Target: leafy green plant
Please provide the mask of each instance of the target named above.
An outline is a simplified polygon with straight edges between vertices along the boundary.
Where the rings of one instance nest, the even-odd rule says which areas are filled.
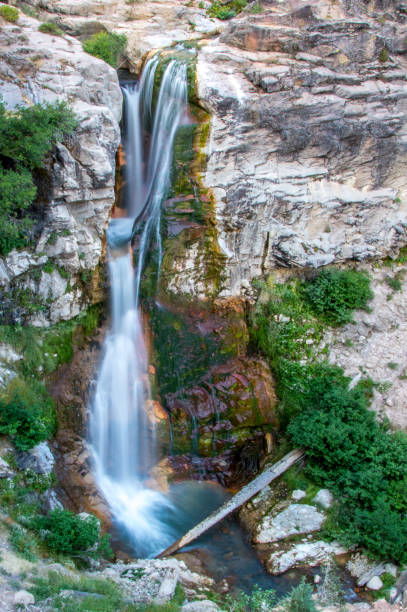
[[[63,36],[63,32],[55,23],[51,22],[46,22],[41,24],[40,25],[38,29],[38,30],[43,33],[47,33],[53,35],[59,36]]]
[[[99,521],[95,516],[81,517],[68,510],[59,509],[55,509],[47,516],[39,516],[34,518],[32,522],[32,526],[43,538],[49,549],[59,553],[71,555],[81,555],[88,554],[97,556],[101,552],[99,546],[101,542]],[[94,547],[98,547],[93,551],[90,550]],[[105,546],[105,541],[101,543]]]
[[[37,557],[35,553],[36,543],[32,536],[24,529],[13,524],[10,528],[10,532],[9,541],[13,550],[21,556],[29,561],[36,561]]]
[[[36,381],[27,382],[20,378],[16,377],[9,384],[0,396],[0,433],[9,435],[18,450],[27,450],[52,436],[55,430],[56,422],[53,402],[42,384]]]
[[[230,612],[261,612],[264,610],[271,610],[275,606],[277,599],[275,592],[272,590],[268,590],[262,589],[255,585],[253,591],[249,594],[242,592],[234,596],[228,594],[225,599],[226,609]]]
[[[226,20],[231,18],[235,16],[239,13],[245,8],[247,4],[247,0],[231,0],[226,3],[222,3],[217,0],[215,0],[207,11],[207,14],[211,17],[217,18],[222,20]]]
[[[301,581],[297,586],[293,588],[288,597],[281,602],[282,609],[286,612],[318,612],[312,597],[313,593],[313,588],[311,584],[306,583],[304,576]]]
[[[395,291],[400,291],[402,288],[402,283],[400,279],[397,275],[393,277],[392,277],[388,275],[385,277],[385,281],[389,287]]]
[[[0,9],[0,16],[4,18],[7,22],[13,23],[17,22],[17,21],[19,17],[19,13],[17,9],[13,7],[6,5],[1,4]]]
[[[0,169],[0,255],[6,255],[14,248],[21,248],[30,243],[33,222],[29,209],[37,195],[32,172],[42,167],[55,142],[63,139],[75,129],[76,123],[72,112],[64,102],[37,104],[30,107],[19,106],[12,112],[7,110],[4,104],[0,102],[0,154],[1,158]]]
[[[84,51],[103,60],[115,68],[117,68],[119,59],[125,49],[127,43],[127,39],[126,35],[112,32],[100,32],[93,35],[85,41],[82,44]]]
[[[362,272],[354,270],[341,270],[329,269],[322,271],[313,278],[302,285],[302,296],[308,303],[315,314],[331,325],[339,326],[351,321],[354,309],[366,309],[368,301],[374,297],[370,287],[370,278]]]

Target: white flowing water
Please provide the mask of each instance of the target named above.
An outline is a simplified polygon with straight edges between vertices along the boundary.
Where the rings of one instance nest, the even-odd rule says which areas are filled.
[[[160,492],[152,489],[150,471],[157,459],[153,419],[149,418],[147,404],[149,399],[148,364],[138,307],[141,276],[147,252],[154,239],[158,250],[159,262],[161,257],[160,221],[162,201],[168,189],[174,137],[181,118],[187,107],[186,65],[171,60],[164,71],[156,104],[153,111],[154,80],[159,63],[158,56],[148,60],[139,84],[122,86],[125,99],[125,134],[126,176],[125,199],[128,218],[113,219],[108,229],[109,265],[111,289],[112,327],[106,339],[91,410],[89,430],[96,480],[110,507],[116,523],[124,529],[139,555],[147,556],[155,554],[166,547],[176,536],[169,527],[167,519],[174,513],[173,503]],[[130,237],[136,230],[139,245],[135,267],[133,267]],[[145,145],[150,140],[148,151]]]

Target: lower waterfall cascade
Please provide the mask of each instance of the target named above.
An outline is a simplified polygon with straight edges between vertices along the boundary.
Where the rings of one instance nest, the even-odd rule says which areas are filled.
[[[133,542],[138,554],[144,556],[156,554],[177,536],[159,517],[171,514],[173,505],[169,498],[148,486],[149,472],[155,463],[156,449],[154,426],[147,415],[146,404],[150,394],[149,390],[147,357],[138,307],[141,276],[146,255],[152,241],[156,241],[159,261],[161,257],[160,226],[160,207],[169,185],[173,141],[176,130],[187,107],[187,90],[186,65],[172,59],[164,70],[156,104],[153,112],[153,92],[155,75],[159,60],[155,55],[146,64],[138,84],[123,84],[126,135],[124,145],[127,164],[125,174],[125,201],[127,217],[112,219],[107,234],[111,291],[112,325],[105,342],[91,410],[89,432],[96,480],[111,509],[114,519],[126,532]],[[131,233],[134,225],[140,232],[137,264],[132,266]],[[148,155],[143,141],[146,132],[151,134]]]

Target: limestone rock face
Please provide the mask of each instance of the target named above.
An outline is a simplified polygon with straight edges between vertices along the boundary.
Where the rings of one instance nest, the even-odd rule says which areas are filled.
[[[406,26],[395,21],[384,20],[360,6],[354,15],[341,1],[334,7],[323,0],[311,3],[278,4],[258,15],[243,15],[233,20],[219,38],[203,46],[198,57],[198,88],[202,105],[213,115],[207,149],[208,162],[204,182],[214,192],[220,245],[226,257],[226,281],[223,294],[241,293],[242,282],[268,273],[275,267],[318,267],[331,263],[385,256],[406,242],[406,193],[405,163],[406,103],[407,95],[405,45]]]
[[[71,106],[78,120],[78,126],[69,142],[57,144],[47,168],[43,186],[39,190],[39,206],[41,210],[37,243],[33,249],[12,252],[0,261],[0,288],[4,291],[2,314],[15,322],[21,321],[43,326],[76,316],[95,296],[88,279],[100,261],[103,250],[104,233],[114,199],[115,153],[120,140],[119,122],[121,115],[122,98],[116,72],[105,63],[83,52],[80,44],[76,39],[45,34],[38,31],[39,22],[21,13],[17,24],[2,24],[0,39],[2,58],[0,69],[0,85],[5,105],[11,110],[19,105],[66,100]],[[14,291],[26,294],[39,307],[28,311],[12,296]]]

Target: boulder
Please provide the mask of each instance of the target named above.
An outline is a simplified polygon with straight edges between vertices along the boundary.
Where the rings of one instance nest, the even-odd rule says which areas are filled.
[[[17,462],[19,469],[26,470],[30,469],[39,474],[49,475],[52,471],[54,466],[55,460],[47,442],[42,442],[37,445],[28,451],[19,452],[17,455]]]
[[[15,593],[14,598],[14,604],[17,606],[26,606],[31,605],[35,603],[35,599],[33,595],[27,591],[25,590],[20,590]]]
[[[258,527],[258,531],[254,539],[255,543],[260,544],[269,543],[284,539],[290,536],[302,534],[311,533],[320,529],[326,517],[313,506],[302,504],[290,504],[285,510],[274,516],[266,516]]]
[[[330,508],[333,503],[334,499],[332,493],[327,489],[322,489],[317,492],[317,493],[313,499],[312,502],[318,505],[322,506],[323,509],[327,509]]]
[[[366,586],[368,589],[376,591],[381,589],[383,587],[383,583],[379,576],[376,575],[371,578],[366,584]]]

